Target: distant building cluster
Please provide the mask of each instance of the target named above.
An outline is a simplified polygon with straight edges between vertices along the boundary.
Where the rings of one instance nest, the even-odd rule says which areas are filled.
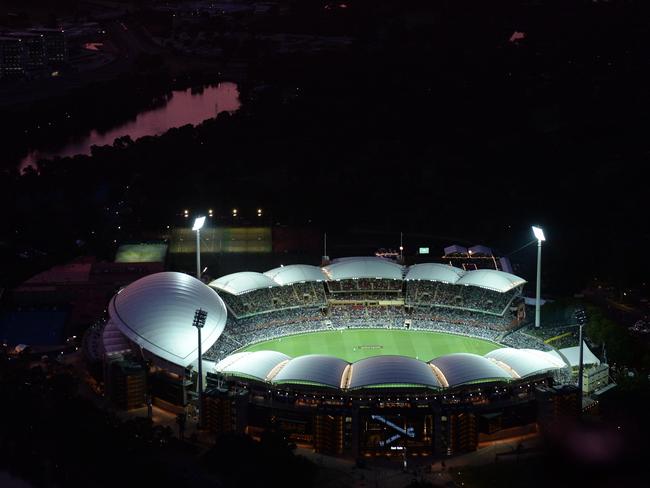
[[[0,78],[11,78],[22,77],[29,73],[49,68],[55,68],[68,61],[68,55],[65,31],[61,29],[51,28],[34,28],[21,32],[6,32],[0,33]]]

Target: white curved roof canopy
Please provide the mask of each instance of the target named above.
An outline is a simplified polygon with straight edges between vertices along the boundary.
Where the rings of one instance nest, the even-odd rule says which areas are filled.
[[[501,271],[490,269],[479,269],[466,272],[457,282],[458,285],[468,285],[480,287],[503,293],[507,292],[526,283],[524,279],[512,274]]]
[[[185,367],[198,359],[197,342],[197,331],[192,325],[195,312],[199,307],[208,312],[206,323],[202,330],[202,350],[207,351],[216,341],[224,329],[227,317],[226,307],[216,292],[195,278],[186,274],[175,272],[163,272],[146,276],[134,282],[116,294],[109,303],[109,313],[112,321],[126,337],[146,350],[159,357],[174,364]]]
[[[374,278],[403,280],[403,267],[397,263],[378,257],[351,257],[333,260],[332,264],[322,268],[330,280],[338,280],[360,278]]]
[[[255,290],[279,286],[275,281],[264,274],[256,272],[239,272],[223,276],[211,282],[209,286],[229,293],[233,295],[238,295]]]
[[[272,380],[276,383],[296,383],[305,382],[324,385],[336,388],[340,388],[343,372],[349,363],[339,358],[323,355],[305,355],[290,360]]]
[[[427,363],[409,357],[385,355],[366,358],[352,364],[349,385],[350,389],[387,385],[415,385],[439,389],[441,384]]]
[[[264,273],[268,277],[280,285],[289,285],[295,283],[311,281],[324,281],[328,278],[319,267],[310,265],[294,264],[275,268]]]
[[[270,350],[234,353],[216,364],[215,371],[236,376],[250,377],[275,384],[298,384],[305,383],[349,390],[378,387],[388,387],[399,388],[407,385],[439,389],[489,381],[510,381],[563,368],[568,365],[556,351],[547,352],[531,349],[500,348],[492,351],[483,356],[469,353],[453,353],[438,357],[426,363],[410,357],[390,355],[369,357],[353,363],[332,356],[322,355],[309,355],[292,358],[282,353]]]
[[[277,351],[265,350],[261,351],[236,353],[220,361],[215,367],[215,371],[227,374],[241,375],[254,378],[265,382],[271,371],[282,363],[290,359],[290,357]]]
[[[499,348],[486,354],[485,357],[497,360],[505,364],[516,372],[522,378],[527,376],[541,373],[552,370],[560,369],[567,366],[560,358],[542,351],[531,349]]]
[[[253,353],[252,351],[246,351],[244,352],[240,352],[234,353],[226,357],[217,363],[216,363],[214,367],[214,371],[221,372],[230,365],[241,359],[243,357],[249,355]]]
[[[558,350],[569,362],[572,367],[576,367],[579,366],[579,346],[575,346],[571,347],[565,348]],[[583,364],[599,365],[600,361],[597,356],[596,357],[583,340]]]
[[[435,281],[454,284],[465,274],[465,270],[448,265],[437,263],[423,263],[410,266],[406,275],[405,280],[422,280]]]
[[[438,368],[445,377],[450,387],[458,386],[463,384],[483,381],[488,380],[502,380],[509,381],[514,378],[510,373],[485,357],[469,353],[453,353],[433,359],[430,363]]]

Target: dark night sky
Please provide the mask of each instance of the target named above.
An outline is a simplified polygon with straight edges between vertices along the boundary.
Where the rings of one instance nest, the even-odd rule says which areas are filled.
[[[647,141],[650,74],[647,52],[650,31],[642,21],[649,7],[640,1],[619,9],[619,3],[543,2],[537,6],[514,1],[492,6],[469,0],[435,5],[427,2],[404,6],[391,2],[350,2],[349,9],[324,14],[320,4],[304,2],[281,21],[256,20],[244,27],[261,35],[284,32],[350,36],[355,42],[339,51],[279,54],[261,40],[229,48],[233,58],[246,65],[245,77],[238,81],[244,105],[238,113],[212,120],[194,129],[185,127],[161,136],[94,151],[93,155],[43,165],[39,179],[3,176],[2,207],[16,209],[2,230],[9,263],[12,250],[28,247],[64,249],[78,239],[90,241],[91,227],[120,225],[133,235],[145,227],[158,228],[182,208],[264,208],[274,224],[312,225],[352,241],[364,229],[381,232],[431,235],[446,243],[455,240],[487,244],[507,254],[529,241],[531,223],[542,225],[550,236],[545,248],[546,269],[557,288],[571,290],[597,273],[622,284],[636,284],[648,271],[641,251],[650,245],[644,171],[650,151]],[[28,145],[51,143],[93,127],[108,127],[128,121],[157,94],[218,79],[210,70],[183,67],[160,56],[142,57],[122,77],[28,106],[14,106],[2,123],[8,161],[20,159]],[[73,116],[59,128],[25,133],[36,121],[56,119],[62,111]],[[152,15],[129,18],[131,29],[154,23]],[[508,41],[515,30],[527,33],[517,44]],[[119,220],[104,214],[105,207],[119,208]],[[513,256],[527,262],[528,247]],[[233,21],[232,30],[245,28]],[[561,278],[570,269],[571,280]]]

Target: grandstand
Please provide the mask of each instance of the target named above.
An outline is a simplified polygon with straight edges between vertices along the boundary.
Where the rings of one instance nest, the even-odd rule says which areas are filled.
[[[204,356],[213,361],[218,361],[250,344],[257,344],[291,335],[345,329],[395,329],[451,333],[493,341],[517,322],[511,308],[520,295],[524,280],[516,276],[496,270],[467,271],[438,263],[425,263],[404,267],[381,257],[339,258],[323,268],[306,265],[292,265],[275,268],[264,273],[240,272],[224,276],[208,284],[222,297],[230,313],[224,336]]]
[[[234,316],[239,318],[281,310],[304,307],[326,306],[325,291],[322,284],[325,278],[319,268],[306,265],[291,265],[267,271],[266,273],[240,272],[224,276],[210,283],[211,287],[218,291]]]
[[[374,257],[340,258],[323,268],[306,265],[293,265],[277,268],[264,273],[240,272],[224,276],[209,284],[220,293],[234,317],[241,318],[301,307],[320,307],[335,319],[344,316],[355,319],[389,315],[400,320],[411,314],[424,318],[435,318],[447,314],[463,317],[463,311],[491,316],[485,321],[496,327],[505,328],[512,323],[511,310],[519,298],[525,281],[514,275],[500,271],[486,269],[467,271],[447,265],[432,263],[417,264],[407,268],[386,259]],[[372,309],[373,305],[384,310]]]

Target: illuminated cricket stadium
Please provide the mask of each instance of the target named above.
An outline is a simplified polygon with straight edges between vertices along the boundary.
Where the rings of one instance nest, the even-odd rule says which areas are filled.
[[[159,273],[139,280],[123,289],[110,301],[108,322],[97,332],[96,348],[105,363],[133,352],[146,362],[154,403],[180,412],[196,399],[197,333],[191,322],[196,308],[209,312],[202,334],[203,372],[207,379],[203,404],[206,427],[217,434],[233,430],[259,436],[266,429],[279,429],[296,442],[311,446],[318,452],[351,457],[404,453],[448,455],[477,449],[482,442],[536,431],[543,407],[553,389],[569,381],[572,366],[562,352],[517,331],[525,312],[522,296],[523,278],[495,269],[466,270],[446,264],[428,263],[406,266],[378,257],[339,258],[321,267],[310,265],[286,265],[263,273],[243,271],[221,277],[207,285],[182,273]]]

